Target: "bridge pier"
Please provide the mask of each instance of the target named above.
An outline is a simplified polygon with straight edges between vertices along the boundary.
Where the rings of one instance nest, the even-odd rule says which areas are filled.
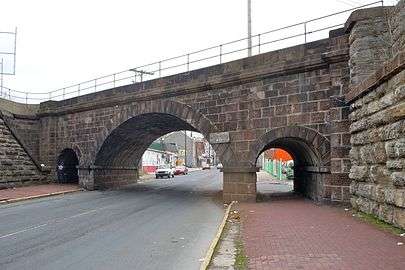
[[[224,203],[230,203],[231,201],[256,202],[256,182],[257,178],[256,173],[259,169],[255,167],[225,167],[222,169],[223,175],[223,199]]]
[[[87,190],[94,190],[94,170],[89,166],[87,167],[78,167],[79,182],[79,186]]]
[[[139,173],[138,168],[134,167],[106,167],[96,166],[92,166],[84,167],[78,167],[79,175],[79,185],[83,188],[88,190],[101,189],[107,189],[116,188],[124,186],[131,184],[137,183],[139,177]]]

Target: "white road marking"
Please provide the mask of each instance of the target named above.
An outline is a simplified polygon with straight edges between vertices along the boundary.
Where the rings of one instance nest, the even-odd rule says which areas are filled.
[[[101,207],[100,209],[96,209],[88,211],[81,213],[68,217],[64,218],[67,219],[74,218],[85,215],[95,212],[96,212],[102,209]]]
[[[8,237],[13,236],[17,234],[18,234],[32,230],[34,230],[38,228],[43,227],[48,225],[48,223],[44,223],[46,224],[36,225],[38,226],[29,227],[25,229],[11,233],[4,235],[0,236],[0,240],[1,239]]]
[[[102,207],[102,208],[95,209],[80,213],[75,215],[57,219],[55,219],[47,223],[42,224],[29,227],[15,232],[3,235],[0,236],[0,240],[1,239],[9,237],[22,233],[40,228],[51,224],[52,223],[56,223],[59,221],[67,220],[70,219],[86,215],[92,213],[96,212],[106,207]]]

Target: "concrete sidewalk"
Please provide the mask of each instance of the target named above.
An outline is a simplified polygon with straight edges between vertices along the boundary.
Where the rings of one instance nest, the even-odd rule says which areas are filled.
[[[292,192],[293,190],[293,181],[291,180],[279,180],[275,177],[268,173],[268,172],[262,170],[258,172],[257,173],[257,191],[259,195],[259,197],[265,197],[274,196],[278,194],[284,194],[287,192]]]
[[[365,223],[352,216],[352,213],[341,208],[324,205],[320,206],[302,198],[275,200],[271,202],[257,203],[243,203],[238,205],[241,215],[241,223],[242,237],[246,254],[249,258],[249,269],[263,270],[268,269],[281,269],[285,270],[292,269],[368,269],[405,269],[405,243],[405,237],[398,236],[382,231],[371,225]]]
[[[44,184],[40,185],[36,185],[23,187],[19,187],[7,189],[0,190],[0,203],[5,203],[18,201],[27,199],[43,197],[61,194],[79,191],[81,190],[78,185],[68,184]]]

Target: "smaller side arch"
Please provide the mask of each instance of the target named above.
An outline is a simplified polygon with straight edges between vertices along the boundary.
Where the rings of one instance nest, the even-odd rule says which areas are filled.
[[[75,183],[75,184],[79,182],[78,168],[76,167],[79,165],[79,161],[78,157],[73,149],[69,148],[64,148],[66,149],[62,150],[58,157],[57,162],[56,170],[57,172],[57,182],[60,183]]]
[[[302,126],[287,126],[270,130],[261,136],[256,142],[251,149],[249,162],[256,167],[256,162],[260,154],[265,151],[272,148],[280,148],[290,153],[294,160],[294,191],[319,202],[325,198],[325,190],[324,186],[327,180],[327,174],[330,174],[330,143],[327,138],[315,130]]]
[[[285,127],[275,128],[262,135],[256,142],[251,149],[249,156],[249,162],[255,166],[257,157],[267,148],[272,144],[283,144],[283,140],[292,139],[299,143],[299,142],[303,143],[302,146],[306,147],[313,153],[308,153],[313,161],[321,168],[328,170],[330,163],[330,141],[316,130],[302,126],[287,126]]]

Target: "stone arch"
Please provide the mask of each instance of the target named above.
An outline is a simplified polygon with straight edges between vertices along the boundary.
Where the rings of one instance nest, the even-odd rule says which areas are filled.
[[[257,159],[261,153],[270,148],[282,148],[291,154],[294,159],[295,166],[294,171],[295,176],[294,183],[294,190],[302,194],[315,200],[321,200],[323,197],[323,191],[324,175],[330,173],[330,141],[316,130],[302,126],[287,126],[270,130],[261,136],[254,145],[250,153],[250,158],[249,162],[254,166]]]
[[[61,151],[58,157],[57,162],[57,169],[56,167],[57,175],[57,182],[60,183],[78,183],[79,179],[78,170],[77,166],[79,165],[79,159],[76,153],[73,149],[69,148],[65,148],[65,149]]]
[[[209,134],[217,130],[214,124],[206,117],[186,104],[170,100],[162,101],[147,101],[126,106],[119,108],[118,117],[114,118],[101,135],[96,139],[97,143],[96,152],[94,159],[94,184],[96,188],[102,188],[118,186],[128,184],[128,182],[136,182],[138,175],[134,173],[144,152],[154,140],[170,132],[182,130],[189,130],[202,133],[207,138],[209,138]]]
[[[107,122],[103,130],[96,136],[95,154],[99,153],[105,142],[108,137],[113,136],[119,126],[130,120],[132,118],[145,114],[155,114],[170,115],[182,120],[204,135],[207,139],[210,132],[216,132],[217,129],[211,121],[202,114],[188,105],[172,100],[155,100],[151,101],[146,101],[133,103],[121,106],[117,105],[115,106],[116,112],[114,112],[109,122]]]
[[[273,129],[267,132],[260,137],[253,146],[250,152],[249,162],[255,166],[257,157],[272,143],[276,142],[280,143],[281,140],[288,139],[292,139],[296,140],[298,144],[302,143],[301,145],[312,151],[312,153],[306,153],[312,155],[307,159],[312,159],[320,167],[326,168],[330,166],[330,141],[324,136],[317,131],[313,129],[307,127],[301,126],[287,126]]]

